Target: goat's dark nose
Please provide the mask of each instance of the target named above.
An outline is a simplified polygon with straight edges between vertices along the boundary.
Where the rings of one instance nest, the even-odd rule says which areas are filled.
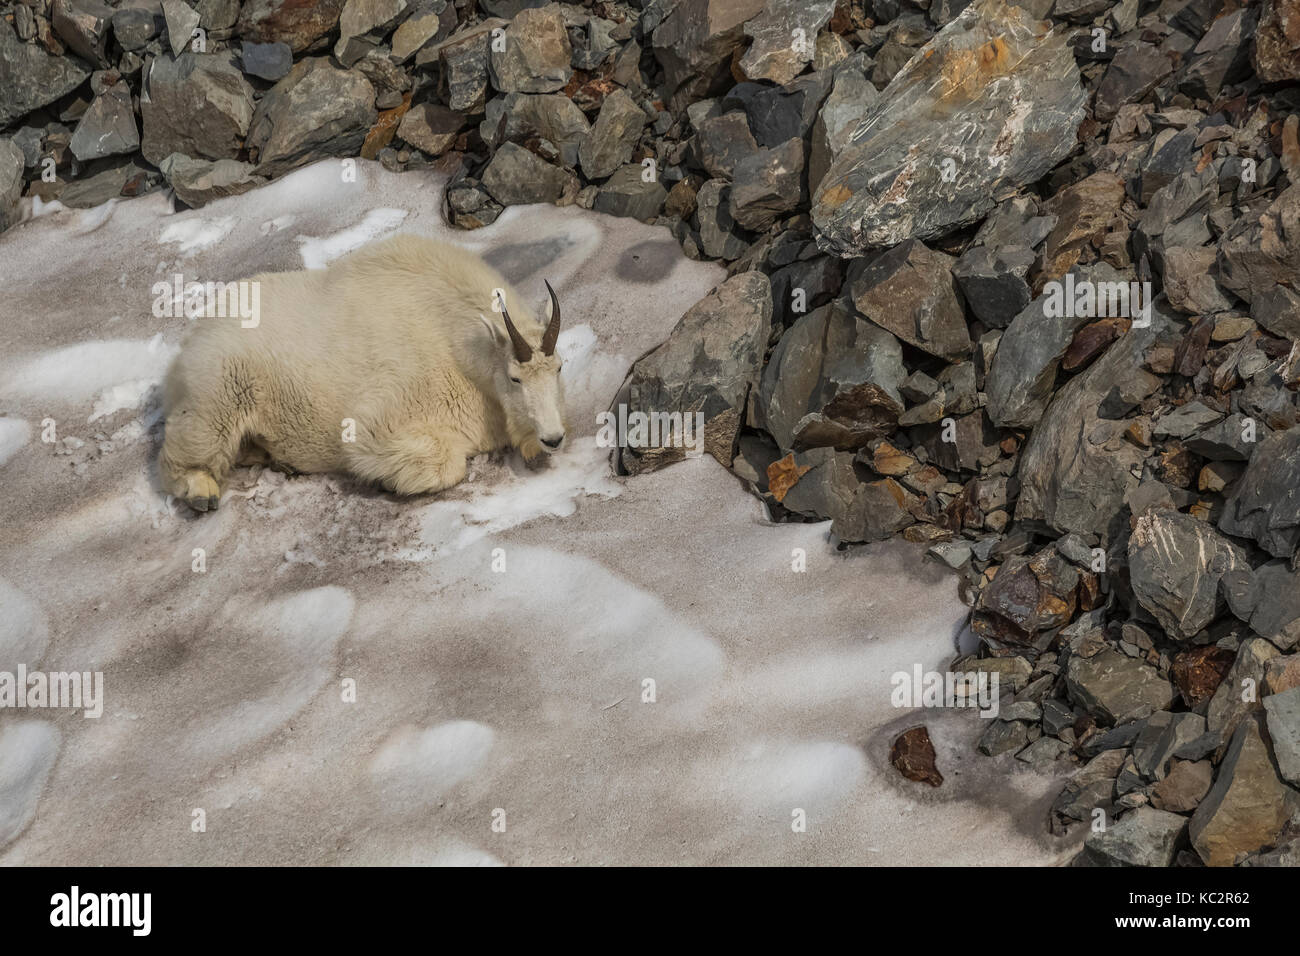
[[[558,437],[553,439],[541,439],[542,443],[548,447],[554,449],[558,448],[562,443],[565,437],[563,434]]]

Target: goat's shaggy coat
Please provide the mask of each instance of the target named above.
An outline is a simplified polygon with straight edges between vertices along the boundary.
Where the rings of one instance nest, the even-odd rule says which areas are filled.
[[[507,447],[517,448],[531,464],[564,437],[563,398],[553,332],[548,335],[524,301],[480,257],[460,247],[413,236],[400,236],[362,248],[322,270],[261,274],[248,281],[260,282],[261,313],[256,327],[243,328],[238,318],[200,318],[168,374],[165,390],[166,433],[159,463],[164,489],[200,510],[217,507],[223,481],[237,460],[271,461],[300,472],[344,471],[402,494],[440,491],[463,480],[472,455]],[[504,290],[506,316],[492,308],[497,289]]]

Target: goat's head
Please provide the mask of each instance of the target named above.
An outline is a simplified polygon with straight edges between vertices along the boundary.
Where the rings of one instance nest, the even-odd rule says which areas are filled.
[[[559,302],[548,281],[546,287],[549,294],[548,321],[539,344],[531,344],[513,321],[503,301],[499,304],[506,334],[502,335],[498,326],[485,318],[501,359],[494,374],[497,385],[497,394],[512,428],[522,426],[535,434],[542,445],[551,450],[559,449],[565,437],[564,397],[560,374],[562,362],[556,351],[561,319]]]

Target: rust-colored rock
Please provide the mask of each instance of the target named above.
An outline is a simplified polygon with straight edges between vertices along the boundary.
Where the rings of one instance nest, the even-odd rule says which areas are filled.
[[[1213,645],[1207,645],[1190,649],[1177,655],[1172,662],[1170,676],[1189,707],[1194,707],[1200,703],[1211,698],[1231,667],[1236,656],[1233,651]]]
[[[936,766],[936,752],[925,725],[907,730],[892,743],[890,759],[892,764],[906,779],[929,784],[934,787],[941,786],[944,779]]]
[[[798,481],[800,477],[812,468],[808,465],[800,466],[795,463],[794,454],[792,453],[768,465],[767,472],[769,490],[778,502],[783,501],[787,493]]]

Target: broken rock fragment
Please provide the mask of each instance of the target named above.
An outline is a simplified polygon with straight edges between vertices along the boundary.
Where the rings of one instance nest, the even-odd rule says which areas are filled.
[[[1064,37],[1021,9],[997,0],[976,0],[932,39],[894,77],[818,186],[811,211],[824,249],[849,258],[868,249],[939,236],[984,217],[1009,188],[1038,180],[1071,151],[1087,100],[1073,54]]]

